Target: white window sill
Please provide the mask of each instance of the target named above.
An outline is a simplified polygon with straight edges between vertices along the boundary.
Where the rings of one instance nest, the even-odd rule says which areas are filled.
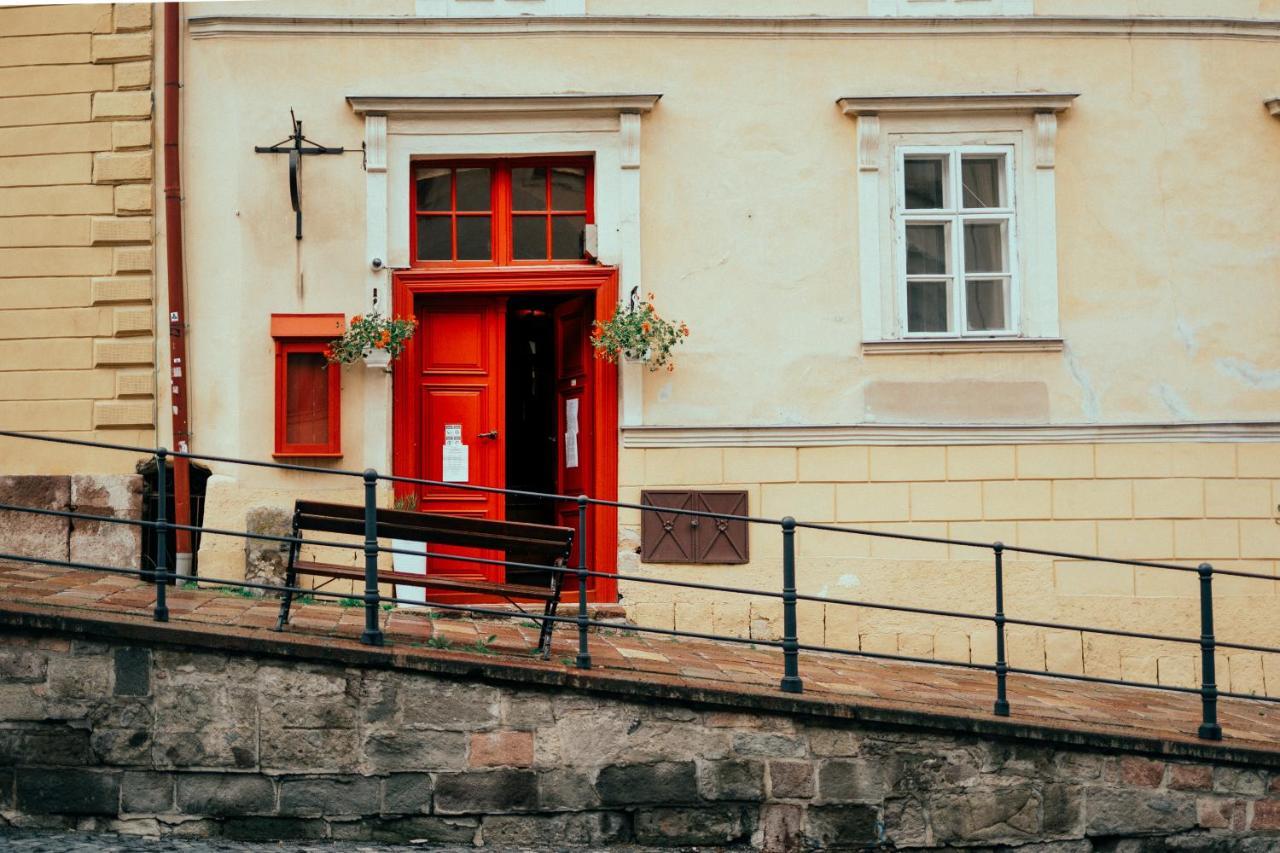
[[[974,353],[1003,352],[1058,352],[1063,350],[1065,344],[1061,338],[918,338],[892,340],[866,341],[862,343],[863,356],[917,354]]]

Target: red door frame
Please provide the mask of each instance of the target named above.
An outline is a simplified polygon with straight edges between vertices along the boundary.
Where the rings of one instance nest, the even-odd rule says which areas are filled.
[[[618,299],[618,274],[614,267],[577,265],[558,267],[536,266],[447,269],[414,268],[393,272],[393,313],[398,316],[414,316],[414,298],[420,294],[443,295],[511,294],[592,294],[595,298],[595,320],[606,321],[613,315]],[[616,502],[618,491],[618,372],[616,366],[603,359],[593,359],[591,378],[596,392],[593,421],[596,438],[594,474],[588,496]],[[409,366],[420,362],[416,339],[410,339],[403,356],[393,363],[393,469],[396,476],[420,477],[421,449],[416,421],[419,416],[417,407],[400,398],[411,386]],[[588,567],[594,571],[616,574],[617,556],[617,509],[612,507],[594,506],[590,510]],[[614,604],[617,600],[617,580],[611,578],[593,578],[588,597],[591,601]],[[566,586],[565,600],[577,600],[576,584]]]

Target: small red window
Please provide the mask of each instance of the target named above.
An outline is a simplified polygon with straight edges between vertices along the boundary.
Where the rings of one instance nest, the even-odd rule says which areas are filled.
[[[590,159],[562,158],[457,162],[415,162],[411,195],[414,220],[412,239],[415,264],[492,265],[586,263],[586,229],[594,219],[592,186],[593,176]]]
[[[276,349],[275,404],[275,455],[293,457],[341,457],[340,417],[340,366],[328,362],[325,352],[329,341],[341,335],[345,328],[343,314],[321,315],[272,315],[272,333]]]

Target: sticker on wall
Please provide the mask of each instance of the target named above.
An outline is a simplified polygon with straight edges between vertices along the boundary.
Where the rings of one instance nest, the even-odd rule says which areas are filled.
[[[462,424],[446,424],[444,430],[444,442],[442,450],[442,481],[447,482],[467,482],[469,478],[469,447],[462,443]]]
[[[565,436],[565,468],[577,468],[579,464],[578,443],[578,432],[579,400],[575,398],[568,398],[565,402],[566,409],[565,414],[566,431]]]

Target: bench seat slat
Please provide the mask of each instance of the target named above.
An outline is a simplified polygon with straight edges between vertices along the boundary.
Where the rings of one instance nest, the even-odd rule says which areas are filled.
[[[380,508],[377,512],[379,526],[416,528],[421,527],[435,527],[463,533],[479,534],[491,538],[511,538],[524,542],[540,542],[547,545],[566,546],[572,539],[574,532],[572,528],[512,521]],[[297,512],[303,516],[314,516],[357,521],[363,533],[364,508],[360,506],[309,501],[297,501]]]
[[[377,528],[379,538],[390,538],[452,546],[481,548],[491,550],[520,549],[541,552],[551,555],[558,555],[567,549],[570,540],[557,541],[457,530],[445,524],[418,523],[412,526],[379,522]],[[297,516],[299,529],[351,535],[364,537],[363,521],[303,513]]]
[[[524,585],[503,584],[475,581],[468,581],[391,571],[378,571],[379,583],[394,583],[433,589],[480,593],[506,597],[527,598],[543,601],[550,601],[554,596],[548,588]],[[362,568],[300,560],[294,564],[299,573],[362,581],[365,575]]]

